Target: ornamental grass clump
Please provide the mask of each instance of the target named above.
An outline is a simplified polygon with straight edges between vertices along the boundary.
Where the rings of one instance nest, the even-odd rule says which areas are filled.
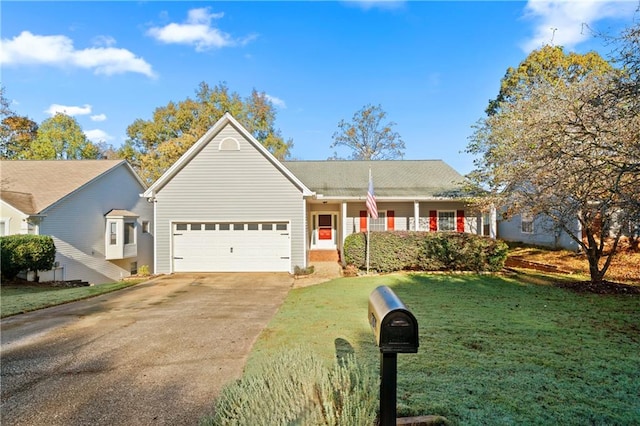
[[[352,355],[346,357],[331,368],[327,368],[323,361],[309,351],[298,349],[286,352],[277,357],[261,364],[250,374],[223,389],[219,398],[214,406],[214,414],[201,420],[200,425],[248,425],[305,424],[336,426],[341,425],[350,426],[371,425],[375,422],[377,406],[377,379],[375,375],[357,363]]]

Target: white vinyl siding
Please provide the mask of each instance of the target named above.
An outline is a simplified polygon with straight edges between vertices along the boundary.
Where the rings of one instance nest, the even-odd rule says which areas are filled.
[[[219,222],[238,223],[258,222],[266,219],[290,224],[291,242],[290,272],[296,266],[304,266],[306,262],[304,242],[305,210],[302,191],[231,125],[227,125],[210,141],[163,187],[158,189],[156,197],[156,258],[158,273],[172,272],[172,223],[197,221],[214,223]],[[239,150],[219,150],[220,142],[228,137],[238,141]]]
[[[115,207],[127,209],[139,215],[140,219],[150,220],[153,214],[152,205],[138,195],[145,190],[129,170],[127,166],[123,163],[48,209],[39,225],[39,235],[52,235],[56,248],[56,260],[64,270],[64,279],[81,279],[95,284],[116,281],[130,275],[131,261],[137,261],[139,265],[148,265],[153,270],[153,242],[150,235],[136,235],[138,251],[137,259],[106,260],[105,247],[105,229],[106,225],[105,214]],[[136,232],[141,228],[137,225]]]

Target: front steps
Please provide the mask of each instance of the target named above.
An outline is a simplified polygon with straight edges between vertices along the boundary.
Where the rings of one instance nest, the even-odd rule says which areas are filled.
[[[334,249],[332,250],[311,250],[309,253],[309,263],[318,262],[339,262],[340,258],[338,250]]]

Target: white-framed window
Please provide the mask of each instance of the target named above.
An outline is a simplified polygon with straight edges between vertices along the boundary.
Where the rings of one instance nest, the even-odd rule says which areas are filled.
[[[108,260],[125,259],[137,256],[137,229],[139,225],[136,224],[137,220],[137,216],[129,212],[116,210],[111,212],[106,215],[105,243],[105,258]]]
[[[491,225],[491,216],[490,212],[483,212],[482,215],[482,235],[488,236],[490,235]]]
[[[456,211],[438,211],[438,231],[456,231]]]
[[[0,219],[0,236],[4,236],[9,235],[10,229],[10,222],[9,224],[10,219],[7,219],[4,218]]]
[[[387,230],[387,211],[378,211],[378,219],[369,218],[370,221],[369,226],[369,230],[373,232],[379,232]]]
[[[109,244],[112,245],[116,245],[117,243],[117,222],[109,222]]]
[[[148,221],[142,221],[142,232],[143,234],[147,234],[150,233],[150,222]]]
[[[533,215],[529,213],[522,213],[521,216],[521,232],[524,233],[530,234],[534,232],[533,223]]]
[[[125,222],[124,225],[124,243],[125,245],[134,244],[136,243],[135,234],[135,222]]]
[[[38,233],[38,226],[34,223],[30,221],[27,221],[27,233],[30,235],[37,235]]]

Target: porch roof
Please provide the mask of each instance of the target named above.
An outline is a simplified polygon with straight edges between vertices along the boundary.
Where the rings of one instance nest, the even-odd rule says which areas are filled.
[[[461,196],[461,185],[464,177],[442,160],[396,160],[374,161],[329,161],[287,161],[282,163],[309,188],[320,196],[327,197],[362,198],[367,194],[369,169],[371,169],[375,194],[376,198],[457,198]]]

